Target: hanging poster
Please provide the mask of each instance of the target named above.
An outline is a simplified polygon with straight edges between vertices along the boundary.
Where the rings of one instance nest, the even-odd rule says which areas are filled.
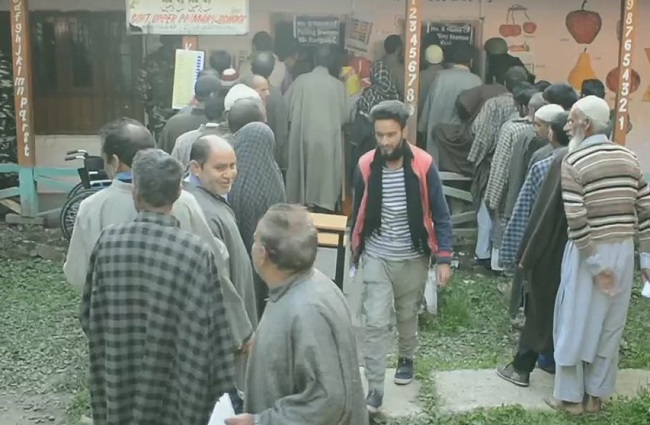
[[[298,42],[302,45],[312,46],[328,44],[339,45],[340,29],[340,22],[338,18],[334,17],[298,16],[294,19],[294,35]]]
[[[345,46],[346,49],[356,53],[366,54],[369,50],[371,33],[372,33],[373,23],[368,20],[364,20],[356,18],[349,18],[346,25]]]
[[[204,68],[205,56],[205,52],[182,49],[176,49],[173,85],[172,104],[172,109],[181,109],[189,104],[194,96],[194,87],[199,75]]]
[[[127,24],[137,28],[143,34],[186,35],[248,35],[250,25],[248,0],[126,0],[126,10]]]

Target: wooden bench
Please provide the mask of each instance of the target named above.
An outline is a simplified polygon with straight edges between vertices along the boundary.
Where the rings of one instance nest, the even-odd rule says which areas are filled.
[[[451,217],[453,229],[453,236],[460,238],[474,238],[477,233],[477,217],[476,212],[473,206],[473,198],[470,190],[464,190],[457,187],[452,187],[447,183],[454,182],[460,182],[455,186],[466,185],[471,186],[472,178],[455,173],[449,172],[440,172],[445,196],[451,198],[449,202],[452,213]]]
[[[333,215],[327,214],[311,213],[312,220],[318,232],[318,243],[319,247],[328,248],[333,248],[337,250],[335,270],[335,276],[334,283],[343,291],[344,270],[345,264],[345,256],[348,239],[346,235],[348,217],[341,215]]]

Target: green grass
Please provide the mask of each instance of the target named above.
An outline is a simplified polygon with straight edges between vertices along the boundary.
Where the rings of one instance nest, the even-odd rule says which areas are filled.
[[[498,279],[461,272],[454,277],[451,287],[441,293],[440,314],[436,317],[424,317],[421,324],[421,343],[417,368],[418,378],[423,382],[421,400],[427,417],[419,420],[405,420],[391,425],[560,425],[579,424],[610,425],[647,425],[646,413],[650,403],[650,393],[644,393],[636,400],[614,400],[601,415],[585,419],[575,419],[556,414],[529,412],[513,407],[486,410],[452,417],[440,416],[431,374],[435,370],[471,369],[490,368],[506,363],[511,358],[516,341],[507,313],[507,300],[497,289]],[[0,265],[0,368],[0,391],[34,395],[50,393],[71,393],[67,425],[77,424],[80,416],[88,413],[89,398],[85,382],[87,363],[85,339],[78,322],[79,295],[69,287],[62,275],[59,264],[29,261],[3,261]],[[650,301],[634,295],[622,349],[621,366],[625,368],[650,368]]]

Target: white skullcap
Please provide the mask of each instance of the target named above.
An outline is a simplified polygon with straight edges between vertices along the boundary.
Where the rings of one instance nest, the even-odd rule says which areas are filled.
[[[595,96],[588,96],[579,100],[574,104],[573,108],[579,110],[584,113],[589,120],[596,123],[607,124],[610,119],[610,108],[607,102],[602,98]]]
[[[239,100],[249,98],[253,98],[261,101],[261,97],[258,92],[244,84],[237,84],[228,91],[225,97],[224,102],[225,111],[229,111],[234,104]]]
[[[437,45],[431,45],[425,49],[425,60],[430,64],[434,65],[442,63],[444,59],[444,55],[443,51],[441,47]]]
[[[535,117],[541,121],[546,123],[550,123],[556,119],[561,113],[565,112],[563,108],[559,105],[553,104],[548,104],[538,109],[535,113]]]

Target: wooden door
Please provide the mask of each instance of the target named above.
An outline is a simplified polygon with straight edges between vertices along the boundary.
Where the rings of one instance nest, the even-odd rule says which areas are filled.
[[[35,126],[37,134],[96,134],[99,128],[109,121],[124,116],[142,120],[144,116],[141,97],[136,89],[142,58],[141,37],[127,35],[124,13],[84,12],[68,13],[46,12],[32,12],[31,17],[33,68],[33,80],[35,96]]]

